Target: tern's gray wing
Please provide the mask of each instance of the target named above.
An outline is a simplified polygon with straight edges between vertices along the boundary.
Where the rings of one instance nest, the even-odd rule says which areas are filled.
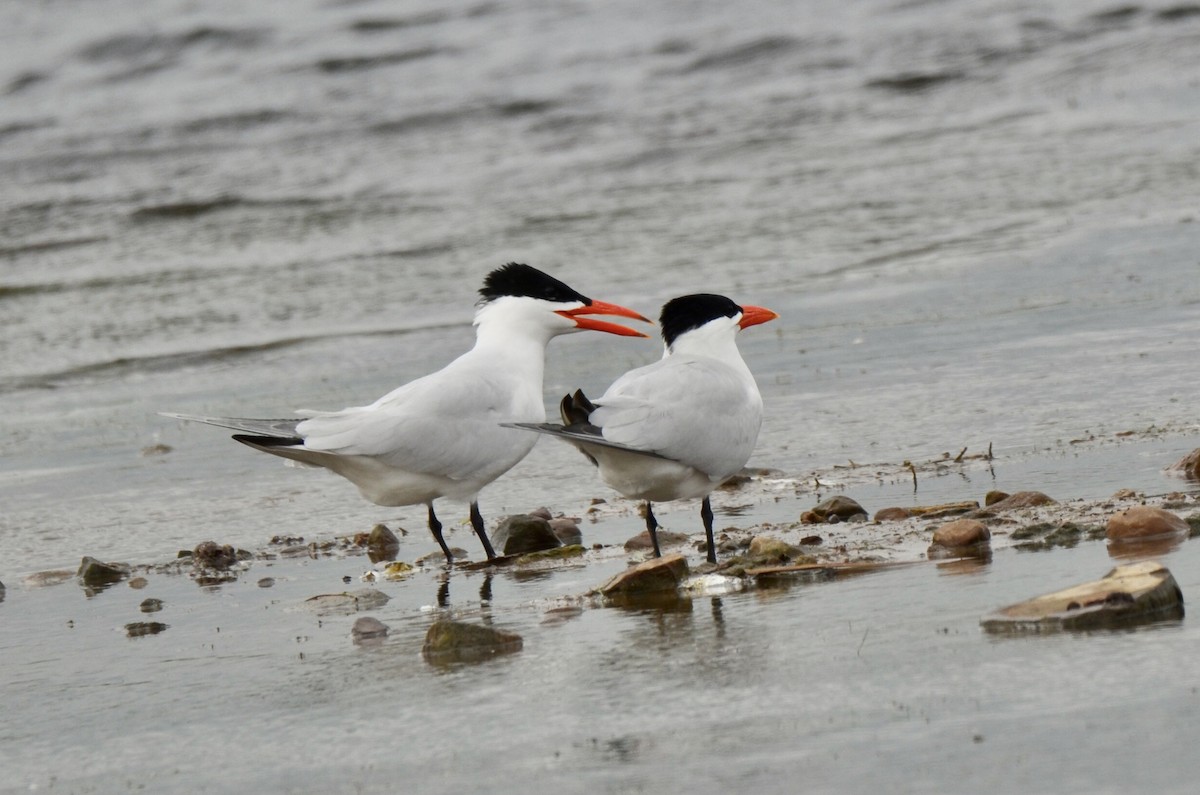
[[[595,426],[579,427],[567,426],[551,423],[501,423],[506,427],[519,428],[553,436],[572,443],[601,446],[649,457],[667,460],[671,459],[653,451],[634,448],[624,444],[608,440],[599,434],[599,430]]]
[[[295,426],[304,420],[298,418],[280,419],[266,419],[211,417],[174,413],[160,412],[161,416],[182,420],[198,422],[245,432],[256,435],[267,436],[284,439],[299,439]]]

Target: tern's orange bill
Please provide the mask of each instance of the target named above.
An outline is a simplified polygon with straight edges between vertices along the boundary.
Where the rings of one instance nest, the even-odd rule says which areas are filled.
[[[742,306],[743,314],[742,318],[739,322],[739,326],[744,329],[750,326],[756,325],[770,321],[779,317],[777,313],[769,309],[761,307],[749,305]]]
[[[588,305],[570,310],[558,310],[557,314],[572,319],[579,328],[604,332],[624,336],[647,337],[650,336],[634,329],[608,322],[587,317],[589,315],[605,315],[625,317],[645,322],[652,322],[642,315],[630,309],[619,305],[601,301],[594,300]]]

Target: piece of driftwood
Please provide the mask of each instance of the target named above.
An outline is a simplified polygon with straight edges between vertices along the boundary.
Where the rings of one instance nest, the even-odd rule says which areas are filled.
[[[983,617],[980,622],[985,631],[1000,633],[1015,633],[1116,628],[1160,620],[1182,618],[1184,613],[1182,594],[1170,571],[1155,560],[1116,567],[1099,580],[1085,583],[1008,606]]]

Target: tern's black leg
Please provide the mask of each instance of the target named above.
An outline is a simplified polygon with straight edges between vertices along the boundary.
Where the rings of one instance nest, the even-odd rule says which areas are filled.
[[[709,497],[705,496],[702,502],[701,509],[701,517],[705,528],[707,545],[707,558],[708,562],[716,564],[717,560],[715,550],[714,534],[713,529],[713,514]]]
[[[654,515],[651,507],[651,503],[648,500],[645,505],[645,518],[647,530],[652,544],[655,557],[661,557],[661,552],[656,532],[659,525]]]
[[[428,507],[428,521],[429,527],[435,539],[443,551],[448,563],[453,563],[453,557],[450,550],[443,537],[442,530],[442,523],[437,519],[432,502]]]
[[[480,512],[477,501],[470,504],[470,517],[471,523],[482,544],[489,561],[496,561],[496,556],[486,532],[483,519]]]

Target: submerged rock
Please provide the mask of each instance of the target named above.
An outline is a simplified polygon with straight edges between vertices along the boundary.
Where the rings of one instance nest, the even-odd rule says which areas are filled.
[[[305,605],[319,615],[348,615],[357,612],[363,612],[383,606],[390,600],[389,596],[381,591],[371,588],[363,588],[352,592],[317,595],[306,600]]]
[[[1176,536],[1186,537],[1190,532],[1190,527],[1187,522],[1172,512],[1159,508],[1143,505],[1137,505],[1118,512],[1109,518],[1105,536],[1111,541],[1139,541]]]
[[[167,629],[169,625],[159,622],[134,622],[125,625],[128,637],[140,637],[157,634]]]
[[[106,563],[89,556],[84,556],[76,575],[84,585],[94,587],[105,587],[116,583],[128,577],[131,569],[126,564],[116,563]]]
[[[542,517],[528,514],[517,514],[505,518],[491,536],[492,546],[502,555],[515,555],[560,547],[561,543],[554,533],[548,520]]]
[[[356,643],[364,641],[375,640],[380,640],[388,634],[389,626],[374,617],[364,616],[357,619],[352,628],[351,633]]]
[[[163,602],[161,599],[153,598],[147,598],[140,603],[139,608],[142,613],[149,613],[158,612],[163,609]]]
[[[672,554],[646,561],[630,568],[615,576],[599,589],[600,593],[608,597],[621,596],[629,596],[677,590],[689,572],[687,560],[680,554]]]
[[[1182,618],[1184,612],[1183,595],[1170,572],[1155,560],[1114,568],[1100,580],[1082,584],[1005,607],[981,619],[981,626],[988,632],[1039,632],[1061,630],[1086,630],[1123,627],[1144,622]]]
[[[1075,522],[1068,521],[1058,524],[1040,523],[1019,528],[1010,532],[1010,538],[1021,543],[1016,544],[1016,548],[1028,551],[1040,551],[1060,547],[1074,547],[1083,539],[1095,539],[1103,537],[1105,532],[1103,527],[1096,525],[1083,525]]]
[[[54,586],[73,579],[77,573],[69,570],[50,570],[31,574],[22,579],[22,585],[32,588]]]
[[[431,625],[427,633],[422,651],[423,655],[428,662],[435,664],[458,662],[475,662],[491,658],[498,655],[516,652],[523,648],[523,639],[518,635],[485,626],[450,620],[440,620]]]

